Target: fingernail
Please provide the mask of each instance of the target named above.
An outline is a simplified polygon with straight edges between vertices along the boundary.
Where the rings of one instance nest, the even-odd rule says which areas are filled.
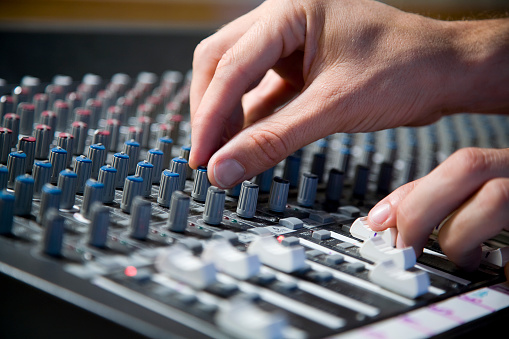
[[[375,206],[369,213],[369,218],[371,222],[377,225],[381,225],[387,220],[390,215],[391,205],[387,203],[383,203],[383,204]]]
[[[216,181],[221,188],[229,188],[233,186],[237,182],[241,180],[245,174],[245,170],[243,166],[237,161],[233,159],[227,159],[217,163],[214,168],[214,177]]]

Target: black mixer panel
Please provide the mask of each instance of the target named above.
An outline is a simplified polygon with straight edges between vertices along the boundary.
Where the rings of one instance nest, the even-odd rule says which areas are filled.
[[[460,334],[496,322],[507,313],[509,294],[502,268],[509,257],[509,237],[505,231],[484,244],[482,265],[476,272],[462,272],[443,254],[437,241],[438,224],[421,257],[416,258],[412,248],[395,248],[395,229],[374,233],[365,222],[369,209],[397,186],[424,176],[457,149],[468,146],[509,147],[509,120],[507,116],[463,114],[446,117],[433,125],[417,128],[400,128],[366,134],[335,134],[304,147],[273,168],[227,191],[210,185],[205,166],[193,171],[188,165],[191,135],[188,101],[190,74],[170,70],[160,75],[144,71],[133,78],[120,72],[108,80],[87,73],[80,82],[59,74],[49,84],[27,75],[18,86],[9,86],[1,81],[0,120],[0,273],[2,306],[0,333],[10,337],[80,337],[101,336],[219,338],[425,337]]]

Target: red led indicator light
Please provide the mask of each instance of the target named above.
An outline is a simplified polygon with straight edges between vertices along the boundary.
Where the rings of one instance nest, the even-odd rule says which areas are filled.
[[[124,274],[129,277],[133,277],[136,276],[137,272],[137,271],[136,267],[132,266],[127,266],[124,271]]]
[[[277,240],[280,244],[282,242],[285,237],[282,235],[281,235],[277,237]]]

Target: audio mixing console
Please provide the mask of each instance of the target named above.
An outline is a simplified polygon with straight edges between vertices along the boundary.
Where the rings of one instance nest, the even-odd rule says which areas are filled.
[[[434,232],[419,259],[411,248],[395,249],[393,231],[373,232],[365,223],[365,216],[374,204],[399,185],[424,176],[457,149],[467,146],[509,147],[509,116],[463,114],[447,117],[428,127],[400,128],[373,133],[331,135],[296,152],[275,167],[227,191],[210,185],[205,167],[191,170],[187,163],[190,150],[190,130],[188,106],[189,77],[172,70],[160,76],[145,71],[135,78],[118,73],[109,80],[87,73],[80,82],[59,74],[48,84],[27,75],[19,86],[10,87],[0,81],[0,122],[0,296],[2,303],[0,334],[4,337],[82,337],[101,336],[213,338],[297,338],[350,337],[405,338],[461,334],[507,315],[509,295],[502,268],[508,256],[509,235],[504,232],[484,244],[484,259],[478,271],[467,273],[456,268],[441,251]]]

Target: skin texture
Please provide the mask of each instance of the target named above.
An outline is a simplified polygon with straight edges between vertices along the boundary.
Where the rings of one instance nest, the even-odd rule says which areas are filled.
[[[230,187],[273,166],[301,147],[335,132],[365,132],[400,126],[417,126],[434,122],[442,116],[459,112],[506,113],[509,104],[509,19],[478,21],[445,22],[403,12],[379,2],[364,0],[268,0],[252,11],[225,26],[197,46],[194,56],[191,95],[192,150],[190,156],[191,168],[207,164],[210,183],[223,188]],[[458,265],[471,269],[479,264],[479,243],[508,226],[508,174],[509,150],[490,150],[468,149],[457,152],[426,177],[398,189],[378,204],[382,208],[370,211],[369,222],[376,231],[397,226],[399,233],[399,245],[413,246],[419,254],[429,233],[446,217],[456,211],[441,230],[439,238],[444,250]]]

